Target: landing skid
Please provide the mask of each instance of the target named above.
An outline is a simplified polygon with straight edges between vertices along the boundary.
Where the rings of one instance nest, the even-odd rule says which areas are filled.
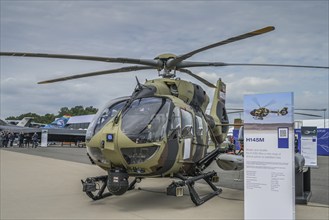
[[[105,176],[91,177],[87,178],[85,181],[81,180],[83,187],[83,192],[85,192],[91,199],[95,200],[99,200],[106,197],[108,197],[114,195],[109,192],[106,192],[104,193],[105,190],[107,185],[108,175],[103,175]],[[139,179],[140,178],[135,178],[129,185],[129,186],[128,190],[132,190]],[[98,189],[97,186],[100,186]]]
[[[216,187],[212,182],[218,182],[218,177],[215,171],[214,171],[203,174],[202,173],[194,177],[186,177],[180,174],[177,174],[174,176],[182,180],[180,181],[172,182],[167,188],[167,195],[179,196],[183,196],[183,187],[186,186],[188,187],[190,196],[194,204],[198,206],[204,203],[209,200],[215,196],[219,195],[222,191],[222,189]],[[109,192],[105,192],[107,185],[108,175],[103,175],[105,176],[90,177],[85,180],[81,180],[83,188],[83,192],[84,192],[93,200],[98,200],[114,195]],[[200,198],[199,194],[196,191],[194,187],[195,182],[202,179],[205,180],[211,188],[214,191]],[[127,190],[131,190],[135,188],[135,184],[142,180],[139,178],[135,178],[129,185]]]
[[[189,177],[185,177],[182,175],[178,174],[175,176],[183,181],[172,182],[168,187],[167,190],[167,195],[180,196],[184,195],[183,194],[183,186],[188,186],[189,192],[191,199],[196,206],[198,206],[204,203],[209,200],[215,196],[219,195],[222,191],[222,189],[216,187],[213,183],[214,182],[218,182],[218,177],[215,171],[214,171],[203,174],[201,174],[197,176],[188,178]],[[196,191],[194,187],[195,182],[202,179],[205,180],[212,189],[214,191],[210,193],[201,198],[200,197],[198,193]]]

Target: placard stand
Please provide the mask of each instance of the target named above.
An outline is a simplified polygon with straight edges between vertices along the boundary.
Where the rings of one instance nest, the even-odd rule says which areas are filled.
[[[299,172],[295,174],[295,184],[296,182],[295,191],[295,196],[296,194],[295,203],[298,204],[307,204],[310,199],[312,194],[311,189],[311,169],[312,168],[308,167],[306,172]]]
[[[293,93],[272,93],[270,94],[256,94],[244,96],[244,200],[244,218],[249,220],[262,219],[266,219],[270,220],[275,219],[295,219],[295,166],[293,116]]]

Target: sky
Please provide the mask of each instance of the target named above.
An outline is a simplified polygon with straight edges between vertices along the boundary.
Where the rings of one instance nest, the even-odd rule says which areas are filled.
[[[29,52],[136,58],[152,59],[162,53],[171,53],[179,55],[222,40],[268,26],[275,26],[275,31],[208,50],[190,57],[189,61],[214,61],[232,63],[266,63],[329,66],[328,0],[317,1],[172,1],[61,1],[0,0],[0,52]],[[17,116],[24,113],[32,112],[42,115],[48,113],[57,114],[61,107],[73,107],[79,105],[100,108],[111,99],[131,94],[136,85],[136,75],[140,82],[158,77],[157,72],[152,70],[106,75],[41,85],[36,82],[58,77],[95,71],[106,70],[126,66],[122,64],[55,59],[8,57],[0,56],[1,86],[0,117]],[[220,78],[227,84],[226,104],[227,108],[242,108],[244,95],[264,93],[293,92],[295,108],[328,108],[328,95],[329,73],[328,69],[282,68],[230,66],[231,67],[210,67],[190,68],[194,73],[214,83]],[[183,73],[178,73],[177,77],[200,84],[212,99],[214,90]],[[229,117],[240,117],[236,114]]]

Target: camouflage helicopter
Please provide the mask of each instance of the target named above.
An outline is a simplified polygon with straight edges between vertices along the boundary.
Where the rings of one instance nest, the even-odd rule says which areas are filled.
[[[272,99],[270,102],[263,106],[260,105],[257,99],[253,99],[253,101],[257,104],[258,108],[256,108],[250,111],[250,115],[252,115],[254,119],[258,120],[262,120],[270,114],[270,113],[275,114],[278,116],[284,116],[288,114],[288,107],[284,107],[281,109],[275,110],[271,110],[267,107],[275,103],[274,99],[273,101]],[[309,116],[314,117],[320,117],[322,116],[311,114],[296,112],[294,112],[294,114],[301,115]],[[294,109],[297,110],[301,110],[299,109]]]
[[[224,140],[228,131],[229,122],[225,106],[226,85],[219,79],[215,85],[193,73],[187,68],[194,67],[248,65],[246,66],[256,66],[300,67],[309,68],[327,68],[329,67],[272,64],[254,64],[211,62],[194,62],[185,60],[196,54],[212,48],[266,33],[274,30],[273,25],[264,28],[230,38],[192,51],[178,56],[171,54],[162,54],[153,59],[116,58],[74,55],[29,53],[19,52],[1,52],[0,56],[14,56],[71,59],[107,62],[137,64],[116,69],[80,74],[39,82],[39,84],[50,83],[99,75],[153,69],[158,71],[160,78],[149,80],[142,84],[137,80],[137,85],[131,96],[118,98],[109,102],[96,114],[87,131],[86,136],[87,153],[91,161],[106,171],[108,175],[87,178],[82,180],[83,190],[91,199],[98,200],[113,195],[121,195],[134,188],[135,184],[148,177],[168,177],[177,178],[167,188],[167,195],[183,196],[183,187],[187,186],[192,200],[195,205],[200,205],[217,195],[221,193],[222,189],[216,187],[213,182],[219,181],[216,171],[203,172],[221,153],[220,145]],[[185,73],[195,78],[211,88],[215,88],[215,94],[211,107],[210,114],[206,114],[206,110],[209,103],[209,97],[201,86],[175,77],[177,71]],[[203,179],[210,186],[211,192],[201,198],[195,189],[195,182]],[[208,139],[209,135],[215,146],[214,150],[208,152],[209,143]]]
[[[275,111],[271,110],[268,109],[264,107],[260,107],[260,108],[252,110],[250,113],[255,119],[263,120],[263,118],[267,116],[270,113],[275,113],[275,114],[284,116],[284,115],[288,114],[288,108],[286,107],[284,107],[280,110]]]

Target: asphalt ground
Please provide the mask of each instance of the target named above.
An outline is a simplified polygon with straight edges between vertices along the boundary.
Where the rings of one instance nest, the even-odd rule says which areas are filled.
[[[31,155],[13,152],[17,149],[0,150],[0,161],[1,165],[0,174],[0,219],[120,219],[124,220],[129,219],[201,219],[244,219],[244,213],[243,191],[226,188],[222,188],[223,193],[200,206],[196,207],[192,202],[185,189],[184,196],[180,197],[167,196],[165,190],[172,180],[168,178],[148,178],[137,184],[135,189],[128,192],[121,196],[108,197],[98,201],[93,201],[82,192],[80,180],[88,176],[104,175],[104,171],[95,166],[87,164],[55,159],[47,157]],[[307,205],[296,205],[296,219],[329,219],[329,207],[314,202]],[[201,183],[195,183],[199,193],[204,195],[209,191],[209,187]],[[83,149],[58,149],[48,148],[47,151],[63,151],[72,152],[76,151],[83,152]],[[44,149],[27,149],[28,150],[43,153]]]
[[[2,149],[28,154],[57,159],[87,164],[90,164],[90,161],[86,154],[86,148],[68,147],[53,147],[55,146],[44,148],[45,147],[31,148],[18,148],[14,146],[13,148],[2,148]],[[311,168],[311,190],[312,194],[309,202],[313,203],[317,203],[329,206],[329,157],[325,156],[318,156],[318,168]],[[239,171],[225,171],[219,168],[215,162],[207,169],[210,170],[216,170],[220,179],[218,186],[223,187],[234,189],[243,190],[244,186],[243,180],[244,176],[243,170]]]

